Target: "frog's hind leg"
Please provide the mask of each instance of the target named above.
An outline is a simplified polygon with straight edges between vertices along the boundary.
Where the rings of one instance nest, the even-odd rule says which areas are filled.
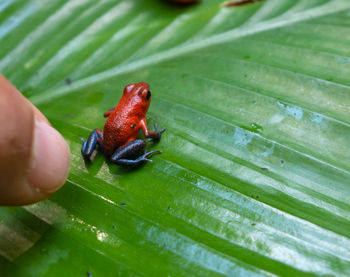
[[[147,161],[152,163],[152,160],[148,159],[151,156],[155,154],[160,154],[163,152],[159,151],[154,151],[146,152],[142,155],[135,159],[132,159],[132,157],[145,150],[146,145],[145,141],[138,139],[139,140],[134,140],[128,143],[124,146],[120,147],[115,151],[111,157],[111,162],[121,166],[134,167],[140,166],[142,164]]]
[[[85,141],[82,139],[81,139],[83,143],[81,150],[81,152],[82,154],[85,159],[90,159],[91,154],[92,154],[95,149],[97,144],[102,148],[103,146],[103,131],[99,129],[94,129],[91,133],[88,139]]]

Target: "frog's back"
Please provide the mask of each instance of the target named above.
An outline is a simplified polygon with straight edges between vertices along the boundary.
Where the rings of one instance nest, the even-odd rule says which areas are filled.
[[[128,110],[116,109],[108,118],[104,126],[104,151],[105,155],[109,156],[114,152],[116,148],[126,144],[128,141],[136,139],[138,132],[138,128],[134,128],[139,125],[137,121],[138,121],[137,115],[132,112],[132,110]]]

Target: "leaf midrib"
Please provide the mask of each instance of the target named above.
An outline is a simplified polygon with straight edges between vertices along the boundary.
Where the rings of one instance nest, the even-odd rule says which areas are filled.
[[[37,105],[40,105],[67,94],[73,93],[81,88],[86,87],[106,79],[148,66],[154,64],[159,63],[184,54],[234,40],[240,38],[289,25],[342,11],[350,8],[350,2],[343,0],[336,0],[318,7],[290,15],[287,19],[279,17],[254,25],[243,26],[239,28],[209,37],[199,41],[190,43],[185,43],[173,48],[133,61],[119,65],[115,67],[87,77],[75,82],[68,87],[59,87],[53,90],[49,90],[41,92],[28,99]]]

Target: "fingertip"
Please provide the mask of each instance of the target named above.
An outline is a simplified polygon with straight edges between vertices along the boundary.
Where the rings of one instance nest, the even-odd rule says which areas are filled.
[[[63,138],[50,124],[44,115],[19,92],[5,77],[0,74],[0,124],[1,128],[0,137],[0,205],[14,206],[35,203],[48,197],[63,185],[68,175],[70,163],[70,153],[68,145]]]
[[[35,120],[38,121],[43,122],[51,126],[51,124],[45,116],[41,113],[39,109],[26,99],[28,102],[28,103],[32,108]]]
[[[59,132],[45,122],[39,121],[35,121],[35,125],[33,146],[29,172],[28,175],[28,180],[29,184],[35,191],[40,193],[39,198],[42,193],[46,193],[51,194],[60,188],[65,182],[69,173],[70,159],[70,153],[69,146]]]

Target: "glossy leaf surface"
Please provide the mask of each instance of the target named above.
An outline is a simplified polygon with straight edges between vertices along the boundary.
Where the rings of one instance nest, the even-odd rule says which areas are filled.
[[[350,2],[345,0],[268,0],[238,7],[222,7],[222,1],[210,0],[188,7],[173,6],[161,1],[95,1],[91,0],[55,1],[5,1],[0,2],[0,71],[40,108],[70,144],[72,155],[72,165],[67,184],[47,201],[26,207],[0,209],[0,268],[3,276],[86,276],[88,271],[94,276],[340,276],[350,276]],[[86,138],[93,129],[104,125],[103,112],[117,104],[124,85],[145,80],[151,85],[152,102],[148,117],[149,124],[157,123],[167,129],[159,145],[149,145],[149,149],[161,149],[164,153],[153,158],[154,162],[133,172],[108,163],[100,153],[91,165],[84,163],[80,153],[81,137]]]

